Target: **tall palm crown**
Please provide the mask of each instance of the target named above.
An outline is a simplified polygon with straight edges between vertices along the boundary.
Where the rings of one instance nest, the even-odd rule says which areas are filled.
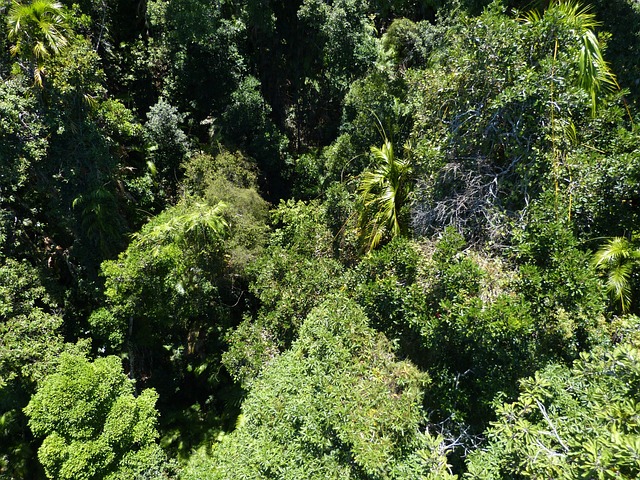
[[[68,44],[69,31],[66,14],[63,5],[52,0],[34,0],[29,3],[22,3],[14,1],[7,16],[8,36],[15,44],[11,47],[11,54],[19,57],[27,64],[22,66],[32,73],[36,83],[42,84],[43,62],[46,58],[58,54],[62,48]]]
[[[210,247],[211,238],[222,237],[226,232],[228,225],[222,214],[227,206],[222,201],[213,206],[199,202],[185,202],[166,210],[140,232],[134,234],[133,238],[143,245],[151,246],[154,255],[158,255],[164,246],[171,244],[175,244],[184,249],[189,246],[201,252]]]
[[[364,208],[360,218],[361,233],[366,237],[369,251],[377,247],[387,233],[394,237],[405,232],[406,227],[401,217],[401,210],[408,200],[411,189],[411,176],[412,170],[408,161],[399,159],[395,157],[392,143],[386,138],[381,148],[372,147],[371,151],[377,164],[373,171],[366,171],[362,176],[358,191],[361,196]]]
[[[592,112],[595,116],[598,96],[605,91],[619,88],[616,79],[608,64],[604,59],[601,45],[594,31],[600,24],[592,10],[591,6],[584,6],[576,0],[552,0],[544,15],[558,15],[563,22],[575,32],[579,45],[577,62],[578,70],[578,83],[589,95],[591,100]],[[540,21],[544,18],[539,12],[534,10],[525,14],[525,21],[532,23]]]

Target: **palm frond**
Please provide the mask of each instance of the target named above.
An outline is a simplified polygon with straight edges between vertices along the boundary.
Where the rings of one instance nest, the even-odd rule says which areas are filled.
[[[607,278],[607,288],[613,299],[620,302],[621,309],[622,313],[628,313],[631,302],[631,296],[630,279],[633,266],[631,263],[625,263],[617,266],[610,271]]]
[[[593,29],[598,27],[602,24],[598,21],[591,5],[586,5],[576,0],[557,0],[549,6],[560,13],[565,17],[572,27],[582,31],[586,29]]]
[[[587,30],[582,37],[581,42],[581,46],[578,59],[579,77],[579,84],[590,96],[592,107],[592,114],[595,115],[596,111],[598,94],[607,91],[611,91],[618,87],[617,81],[608,64],[603,58],[600,43],[595,34],[592,30]]]
[[[520,21],[532,24],[538,22],[542,20],[542,16],[538,9],[533,9],[527,12],[526,12],[519,17]]]
[[[44,43],[41,41],[37,41],[33,47],[33,52],[36,59],[40,60],[48,56],[48,52],[46,47]]]
[[[362,175],[358,190],[362,200],[363,208],[360,218],[361,237],[366,237],[369,251],[377,247],[388,233],[393,237],[403,233],[403,225],[400,218],[400,211],[406,203],[410,189],[411,166],[409,162],[396,158],[392,144],[385,135],[384,142],[381,148],[375,147],[370,148],[376,164],[373,170],[366,171]],[[405,152],[410,152],[410,148],[405,148]]]
[[[640,263],[640,249],[635,248],[634,243],[623,237],[615,237],[605,244],[594,256],[593,262],[596,267],[600,269],[607,270],[607,278],[606,282],[607,290],[615,301],[620,303],[622,313],[627,313],[631,305],[632,298],[631,285],[631,275],[634,267]]]
[[[179,205],[170,209],[163,214],[166,219],[162,218],[152,225],[134,234],[134,240],[151,247],[155,255],[159,253],[163,245],[176,244],[182,247],[194,247],[199,248],[207,244],[210,239],[223,236],[228,226],[222,215],[226,206],[222,201],[214,206],[197,202],[188,206]]]
[[[43,79],[44,69],[45,68],[40,65],[39,65],[34,68],[33,75],[35,84],[41,87],[43,84]]]
[[[632,243],[627,239],[623,237],[615,237],[605,244],[601,249],[597,251],[594,257],[594,265],[599,268],[610,268],[630,258],[634,251]]]
[[[558,14],[562,22],[575,32],[579,55],[576,59],[578,72],[578,84],[589,96],[591,105],[592,115],[596,115],[598,97],[603,93],[614,90],[619,88],[616,78],[609,65],[604,59],[602,52],[602,46],[594,30],[601,25],[590,5],[584,5],[576,0],[556,0],[551,2],[543,16],[536,9],[524,15],[525,23],[534,23],[542,21],[547,14]]]
[[[25,68],[34,74],[35,84],[42,84],[43,69],[38,65],[34,72],[33,64],[39,64],[48,57],[59,54],[62,49],[69,44],[69,30],[66,13],[62,4],[49,0],[34,0],[28,4],[14,0],[8,13],[6,21],[8,28],[8,38],[15,43],[10,50],[12,55],[22,57],[30,67]]]

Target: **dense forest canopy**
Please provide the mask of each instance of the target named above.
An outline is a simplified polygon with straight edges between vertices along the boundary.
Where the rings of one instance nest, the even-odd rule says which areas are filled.
[[[0,479],[391,479],[638,478],[640,474],[640,6],[635,0],[145,0],[0,0],[0,389]]]

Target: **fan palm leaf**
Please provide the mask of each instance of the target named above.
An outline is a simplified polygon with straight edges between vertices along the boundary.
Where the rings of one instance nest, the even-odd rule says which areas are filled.
[[[69,29],[66,15],[63,5],[52,0],[34,0],[29,3],[14,1],[7,15],[8,38],[14,42],[10,50],[12,55],[21,57],[29,65],[36,82],[41,84],[42,74],[44,70],[43,61],[49,57],[57,54],[69,43]]]

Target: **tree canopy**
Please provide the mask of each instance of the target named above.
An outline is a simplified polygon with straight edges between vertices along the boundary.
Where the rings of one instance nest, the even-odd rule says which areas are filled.
[[[635,478],[638,474],[636,358],[640,283],[638,238],[640,230],[640,3],[634,0],[330,0],[77,0],[0,0],[0,395],[0,479],[283,478],[426,479],[453,478]]]

